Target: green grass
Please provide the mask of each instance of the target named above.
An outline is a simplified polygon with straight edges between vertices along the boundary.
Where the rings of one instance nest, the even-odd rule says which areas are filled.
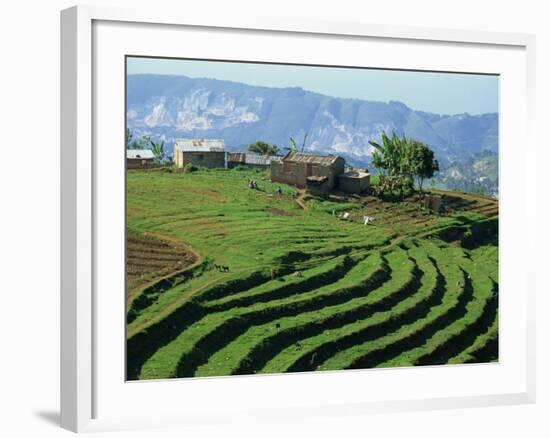
[[[324,286],[317,289],[281,299],[275,299],[267,303],[256,303],[249,306],[233,308],[226,311],[209,313],[202,319],[190,327],[167,346],[159,350],[144,366],[142,372],[142,378],[158,378],[167,372],[171,376],[177,376],[188,375],[189,370],[194,371],[195,365],[204,359],[205,352],[212,350],[245,328],[249,324],[259,321],[275,319],[277,315],[296,315],[307,309],[320,309],[326,304],[342,301],[361,293],[360,287],[354,289],[350,286],[363,284],[379,275],[383,268],[382,259],[375,254],[361,261],[351,268],[348,275],[336,282]],[[159,363],[164,366],[159,371]]]
[[[371,289],[370,285],[360,290],[360,295],[342,303],[324,307],[310,312],[303,312],[296,316],[285,317],[263,324],[254,326],[210,357],[208,362],[197,369],[196,375],[222,375],[236,373],[251,373],[257,371],[252,365],[248,356],[253,348],[260,343],[264,344],[269,342],[268,339],[275,337],[286,342],[301,338],[301,334],[310,334],[317,330],[322,330],[324,322],[338,315],[338,321],[345,320],[346,316],[353,318],[353,313],[361,306],[366,307],[378,302],[387,297],[387,293]],[[413,264],[407,257],[405,251],[397,251],[388,255],[386,259],[388,266],[392,271],[399,269],[405,279],[412,277]],[[346,278],[348,285],[335,283],[338,288],[347,287],[353,287],[357,284],[362,285],[362,278],[356,274],[363,272],[358,270],[358,272],[350,272]],[[275,354],[275,346],[271,345],[263,350],[265,354]],[[355,284],[349,284],[349,280],[354,277],[358,279]],[[364,315],[370,309],[365,309]],[[355,312],[357,318],[359,312]]]
[[[290,365],[301,357],[305,357],[314,353],[317,348],[339,337],[340,333],[353,331],[353,327],[364,325],[368,321],[373,321],[386,312],[394,312],[397,305],[418,293],[423,282],[429,281],[428,277],[419,271],[417,261],[404,251],[398,249],[385,256],[392,274],[390,278],[376,289],[371,291],[363,296],[334,308],[327,308],[316,314],[308,315],[309,319],[305,319],[303,323],[298,325],[290,321],[285,321],[286,331],[277,334],[256,347],[256,354],[251,354],[251,358],[259,357],[246,368],[241,367],[239,372],[248,371],[271,373],[281,369],[286,370]]]
[[[415,320],[433,304],[441,299],[441,279],[436,268],[426,254],[415,249],[411,249],[407,252],[415,264],[413,287],[410,278],[404,279],[404,270],[395,270],[391,281],[384,285],[378,292],[383,294],[389,291],[401,290],[406,292],[405,296],[394,302],[390,308],[383,308],[366,318],[342,326],[332,330],[319,336],[308,339],[302,343],[300,349],[289,349],[283,354],[277,357],[264,368],[262,372],[273,372],[280,367],[290,371],[304,371],[316,369],[322,362],[333,356],[335,352],[342,351],[341,357],[337,361],[349,358],[354,349],[349,347],[360,345],[367,340],[394,331],[411,320]]]
[[[199,169],[189,174],[162,170],[127,171],[127,226],[129,230],[187,244],[200,255],[199,265],[188,275],[177,274],[155,287],[138,292],[128,325],[128,378],[142,379],[336,369],[379,366],[397,366],[494,360],[498,334],[498,248],[490,235],[494,227],[483,214],[472,209],[439,216],[425,211],[413,202],[391,203],[369,198],[367,202],[326,200],[322,198],[305,198],[306,210],[296,203],[296,188],[270,182],[268,173],[246,169]],[[444,243],[440,237],[457,228],[465,230],[469,247],[461,247],[460,242]],[[376,216],[373,223],[364,227],[361,217],[366,214]],[[350,211],[350,220],[340,220],[332,212]],[[247,189],[248,178],[257,180],[259,190]],[[482,244],[476,245],[477,234],[484,235]],[[214,265],[228,266],[221,273]],[[280,185],[283,195],[274,192]]]
[[[383,362],[388,366],[404,366],[412,364],[409,355],[411,350],[415,343],[424,343],[425,337],[422,330],[429,332],[439,320],[443,322],[449,313],[462,307],[462,303],[470,299],[465,288],[466,280],[465,276],[456,262],[456,256],[452,257],[451,250],[441,250],[432,245],[429,248],[429,253],[438,263],[438,268],[444,277],[445,285],[445,291],[440,303],[430,307],[425,315],[408,324],[402,326],[397,330],[367,342],[354,345],[333,355],[326,361],[317,367],[324,370],[333,369],[356,368],[380,366]]]

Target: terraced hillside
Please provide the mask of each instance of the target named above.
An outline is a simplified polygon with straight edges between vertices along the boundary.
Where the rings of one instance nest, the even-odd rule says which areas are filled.
[[[176,271],[182,271],[188,268],[196,262],[198,258],[194,252],[177,241],[164,241],[155,234],[147,233],[140,234],[133,232],[129,232],[126,237],[127,247],[127,287],[128,291],[127,298],[127,303],[131,305],[134,297],[147,285],[151,283],[156,284],[159,279],[172,274]]]
[[[414,198],[398,203],[386,203],[371,197],[343,199],[298,198],[294,188],[285,186],[280,196],[266,174],[256,171],[215,169],[183,174],[161,169],[145,171],[127,171],[128,236],[148,235],[193,251],[197,256],[186,268],[178,268],[177,261],[172,272],[129,292],[127,319],[127,376],[129,380],[260,373],[270,373],[494,361],[498,359],[498,206],[495,201],[464,194],[447,194],[448,213],[439,216],[424,210]],[[258,181],[259,190],[247,189],[248,177]],[[361,223],[365,213],[376,218],[367,227]],[[349,220],[338,219],[338,212],[350,212]]]

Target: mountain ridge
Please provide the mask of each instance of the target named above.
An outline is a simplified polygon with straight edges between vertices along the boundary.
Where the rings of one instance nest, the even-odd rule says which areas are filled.
[[[271,87],[250,85],[238,82],[206,78],[192,78],[180,75],[133,74],[127,76],[127,126],[136,136],[149,135],[165,141],[170,153],[176,137],[223,138],[229,151],[242,150],[248,144],[259,140],[278,145],[281,150],[288,146],[292,136],[299,144],[307,133],[306,152],[342,155],[350,165],[366,167],[370,166],[373,149],[369,140],[379,141],[382,132],[402,134],[426,143],[432,148],[442,167],[447,167],[481,153],[498,154],[498,112],[473,115],[468,113],[450,114],[438,114],[412,109],[403,102],[392,100],[386,102],[328,96],[298,87]]]

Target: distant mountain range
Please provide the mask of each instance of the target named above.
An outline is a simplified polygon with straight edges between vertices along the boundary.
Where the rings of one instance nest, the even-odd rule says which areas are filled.
[[[498,151],[498,113],[477,115],[463,114],[443,115],[413,110],[403,103],[394,101],[381,102],[331,97],[297,88],[274,88],[248,85],[236,82],[181,76],[142,74],[127,76],[127,122],[135,137],[146,134],[165,140],[170,153],[176,137],[223,138],[228,150],[242,150],[248,144],[260,140],[279,145],[280,150],[288,147],[291,136],[300,144],[307,133],[306,151],[325,154],[337,154],[343,156],[350,165],[366,167],[371,165],[372,150],[368,140],[378,141],[382,132],[403,134],[426,143],[434,150],[443,170],[467,161],[477,154],[496,155]],[[445,181],[449,188],[454,188],[450,174]],[[468,183],[462,180],[460,187],[468,189]],[[493,186],[487,188],[491,193],[499,191]]]
[[[434,182],[437,187],[450,190],[457,190],[477,193],[493,197],[498,197],[498,183],[499,179],[498,164],[498,155],[488,152],[481,152],[457,161],[444,167],[434,178]]]

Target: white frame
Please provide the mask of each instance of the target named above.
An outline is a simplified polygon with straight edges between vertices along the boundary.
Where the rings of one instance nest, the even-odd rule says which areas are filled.
[[[155,9],[138,11],[106,7],[79,6],[62,11],[61,18],[61,282],[61,426],[73,431],[94,431],[103,429],[160,426],[163,420],[138,423],[136,419],[106,421],[93,418],[94,384],[93,288],[94,276],[94,243],[93,236],[95,195],[93,191],[94,161],[92,150],[92,21],[97,20],[196,26],[203,28],[225,28],[354,36],[512,46],[526,50],[528,132],[527,147],[534,149],[533,121],[534,117],[534,62],[535,40],[531,35],[388,26],[359,23],[314,22],[305,20],[265,18],[243,18],[229,22],[225,19],[210,15],[198,16],[189,11],[181,12]],[[391,412],[409,410],[530,403],[535,401],[534,278],[534,272],[526,286],[527,308],[528,313],[525,391],[516,393],[465,397],[451,397],[423,400],[398,400],[337,406],[324,405],[320,408],[304,411],[304,415],[333,413]],[[536,177],[534,173],[526,185],[534,191]],[[297,412],[283,409],[279,414],[296,417]],[[530,233],[530,243],[534,246],[534,225]]]

